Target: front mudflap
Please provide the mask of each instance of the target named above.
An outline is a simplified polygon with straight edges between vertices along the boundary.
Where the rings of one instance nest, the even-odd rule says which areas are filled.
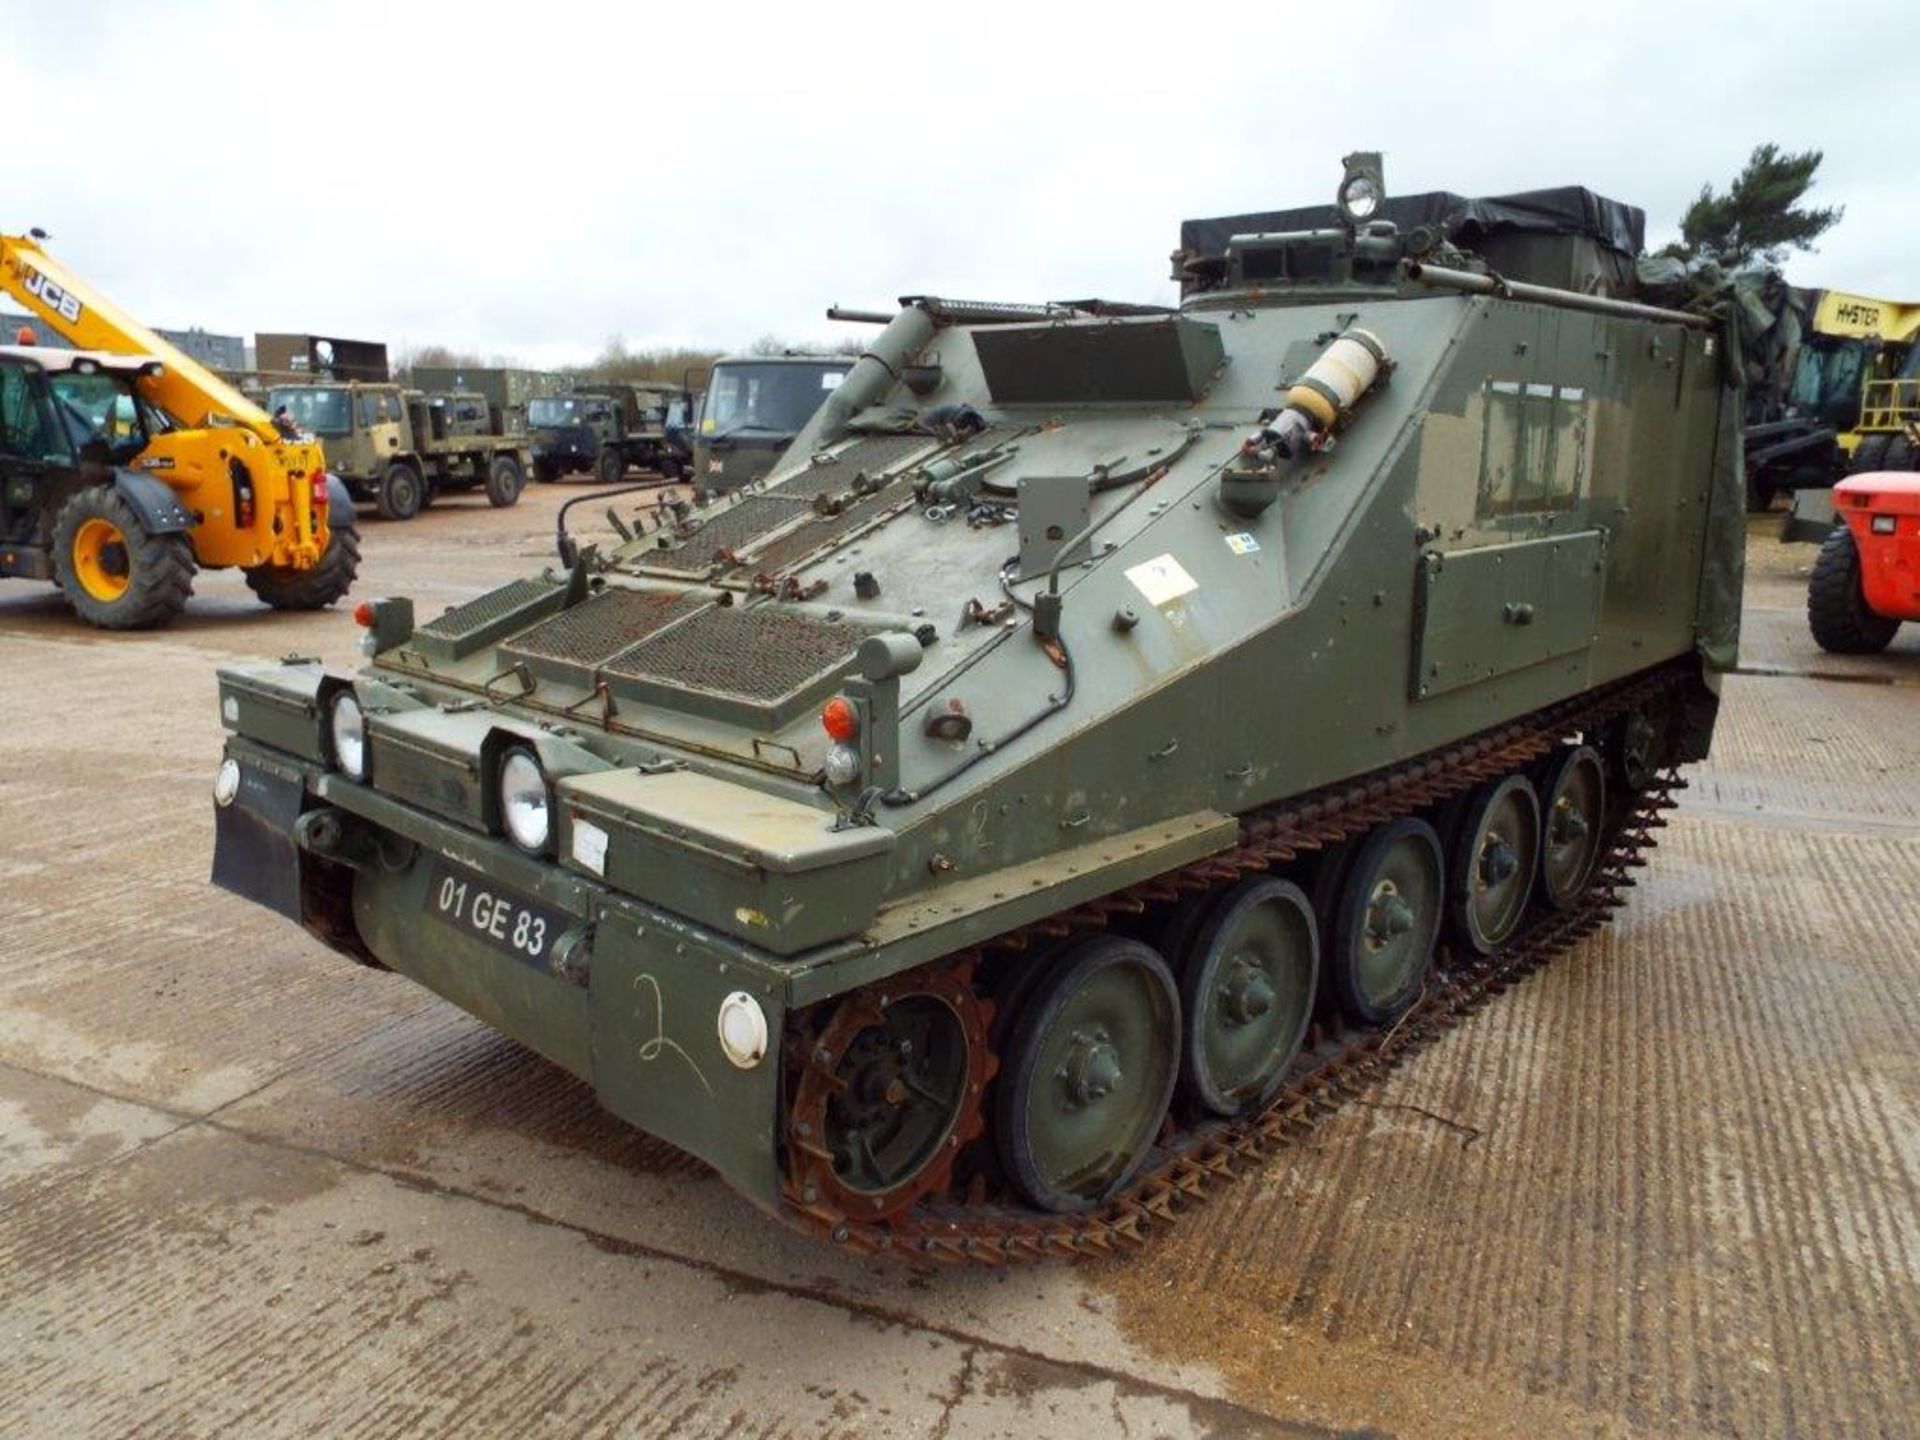
[[[305,801],[305,780],[296,768],[278,766],[254,756],[238,757],[228,754],[239,764],[240,782],[232,803],[215,808],[215,847],[211,878],[215,885],[297,921],[303,921],[300,858],[294,830]]]

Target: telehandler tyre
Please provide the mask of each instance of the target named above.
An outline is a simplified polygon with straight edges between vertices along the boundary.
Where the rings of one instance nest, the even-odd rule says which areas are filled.
[[[425,502],[424,484],[418,472],[405,461],[397,460],[389,464],[381,479],[376,499],[376,510],[381,517],[390,520],[408,520],[418,514]]]
[[[156,627],[168,623],[183,610],[191,591],[196,563],[190,540],[183,533],[155,534],[148,532],[132,505],[110,487],[92,486],[73,495],[58,512],[53,531],[53,565],[58,586],[80,617],[97,627],[120,630]]]
[[[524,473],[518,461],[509,455],[495,457],[488,471],[486,493],[489,504],[497,509],[515,505],[524,487]]]
[[[264,603],[278,610],[309,610],[327,607],[347,594],[356,578],[360,555],[357,528],[336,526],[330,532],[328,545],[317,566],[304,570],[265,565],[245,571],[245,583]]]

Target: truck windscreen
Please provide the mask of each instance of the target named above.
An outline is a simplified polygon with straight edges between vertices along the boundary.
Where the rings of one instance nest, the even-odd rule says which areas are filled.
[[[708,437],[746,431],[786,435],[796,434],[844,377],[852,362],[824,364],[768,363],[722,364],[713,369],[701,423],[701,433]]]

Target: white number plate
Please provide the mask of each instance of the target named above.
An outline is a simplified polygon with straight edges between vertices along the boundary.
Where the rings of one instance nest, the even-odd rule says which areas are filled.
[[[427,900],[428,914],[462,934],[480,940],[514,959],[547,970],[549,953],[569,923],[567,915],[501,887],[476,872],[442,859],[434,868]]]

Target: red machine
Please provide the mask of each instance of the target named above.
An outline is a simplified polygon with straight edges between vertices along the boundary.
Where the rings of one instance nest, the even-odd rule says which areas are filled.
[[[1821,550],[1809,582],[1808,615],[1813,637],[1829,652],[1857,654],[1879,652],[1890,643],[1903,620],[1920,620],[1920,472],[1882,472],[1853,475],[1833,487],[1837,523]]]

